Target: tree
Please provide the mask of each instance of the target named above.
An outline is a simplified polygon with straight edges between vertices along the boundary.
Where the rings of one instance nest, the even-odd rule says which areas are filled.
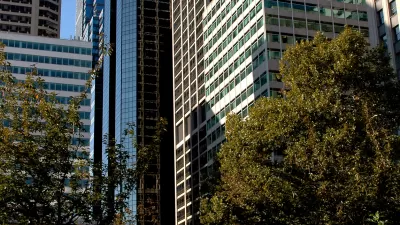
[[[282,98],[260,98],[250,111],[248,118],[242,120],[236,115],[229,115],[226,124],[226,134],[227,142],[222,146],[219,157],[221,180],[215,191],[202,199],[201,210],[201,221],[205,224],[376,224],[368,221],[377,221],[370,216],[378,214],[378,219],[386,224],[395,224],[400,218],[400,139],[397,134],[400,123],[400,86],[383,48],[371,48],[360,33],[347,28],[335,39],[330,41],[320,33],[311,41],[305,41],[287,49],[280,64],[280,74],[286,89],[282,91]],[[284,160],[274,160],[276,155],[282,155]]]
[[[44,80],[38,75],[36,69],[32,67],[32,72],[27,74],[23,82],[15,79],[9,71],[10,64],[5,61],[3,50],[0,45],[0,186],[0,224],[74,224],[79,223],[102,224],[123,224],[126,219],[127,200],[137,183],[138,178],[147,170],[147,160],[151,160],[158,151],[160,137],[165,121],[161,120],[159,124],[159,131],[154,139],[154,145],[144,147],[132,142],[138,150],[136,156],[125,150],[124,146],[112,140],[106,139],[105,144],[107,150],[106,154],[109,159],[107,163],[95,164],[89,157],[87,147],[83,145],[81,132],[82,126],[79,115],[80,102],[87,97],[86,90],[78,96],[73,98],[68,105],[59,104],[55,93],[50,93],[45,90]],[[96,74],[98,67],[91,72],[92,78],[87,83],[87,90],[90,90],[90,85]],[[127,129],[125,137],[134,140],[133,129]],[[93,215],[93,205],[99,205],[99,214]],[[133,158],[141,164],[130,164]],[[112,167],[112,176],[108,176],[111,169]],[[92,176],[98,173],[102,176]]]

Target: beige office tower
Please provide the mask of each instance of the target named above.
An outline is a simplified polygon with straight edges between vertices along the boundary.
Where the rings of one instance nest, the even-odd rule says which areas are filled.
[[[277,78],[279,60],[287,47],[303,40],[312,39],[317,32],[322,31],[328,38],[333,38],[341,32],[346,24],[358,30],[375,46],[378,42],[376,12],[373,6],[375,2],[366,2],[362,0],[347,0],[343,1],[333,0],[217,0],[211,1],[175,0],[172,4],[174,72],[175,148],[176,224],[182,225],[199,224],[199,197],[208,191],[204,182],[215,170],[214,159],[224,140],[226,115],[230,113],[235,113],[245,117],[256,99],[262,96],[277,97],[283,85]],[[276,154],[272,157],[282,157]]]
[[[61,7],[61,0],[0,0],[0,32],[11,32],[23,34],[28,34],[36,36],[40,36],[56,38],[60,38],[60,29]]]

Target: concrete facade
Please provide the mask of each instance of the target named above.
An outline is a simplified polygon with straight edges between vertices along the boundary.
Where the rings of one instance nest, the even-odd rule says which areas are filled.
[[[20,33],[38,36],[60,38],[61,0],[12,0],[14,1],[6,0],[0,0],[0,31]]]
[[[48,92],[53,92],[57,94],[57,98],[61,104],[67,104],[71,96],[78,96],[81,92],[85,90],[85,86],[87,79],[91,76],[87,73],[91,70],[91,43],[71,40],[64,40],[11,33],[0,32],[0,41],[6,45],[4,49],[7,61],[11,63],[10,69],[14,77],[20,80],[24,80],[27,73],[32,71],[33,65],[37,68],[39,74],[46,82],[45,86]],[[84,130],[81,131],[83,136],[83,142],[85,146],[89,146],[90,130],[90,94],[88,94],[87,99],[82,102],[80,110],[81,121],[83,122]]]

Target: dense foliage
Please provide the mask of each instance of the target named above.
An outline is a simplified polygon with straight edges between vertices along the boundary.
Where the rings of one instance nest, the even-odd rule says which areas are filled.
[[[287,49],[281,62],[280,73],[286,88],[282,98],[261,98],[250,111],[248,118],[241,120],[237,115],[229,116],[226,125],[226,141],[219,154],[221,181],[215,192],[201,201],[201,219],[204,224],[367,224],[380,221],[380,224],[397,224],[400,219],[400,138],[397,134],[400,123],[400,86],[383,48],[371,49],[360,33],[348,28],[334,40],[329,40],[319,33],[312,41],[305,41]],[[279,160],[276,155],[283,155],[283,160]]]

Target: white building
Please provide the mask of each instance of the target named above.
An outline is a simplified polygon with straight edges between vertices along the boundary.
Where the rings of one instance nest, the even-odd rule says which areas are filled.
[[[24,80],[26,76],[25,74],[32,71],[34,65],[39,73],[45,81],[45,88],[50,92],[55,92],[59,101],[63,104],[67,104],[71,96],[78,96],[81,92],[85,90],[85,85],[87,80],[90,76],[88,72],[91,70],[92,60],[92,43],[73,40],[62,40],[58,39],[20,34],[0,32],[0,42],[6,45],[4,51],[6,56],[6,60],[11,63],[11,70],[14,77],[19,80]],[[83,100],[80,110],[80,116],[83,123],[83,144],[89,147],[90,131],[90,93],[88,93],[88,99]]]
[[[317,32],[321,31],[329,38],[335,38],[343,29],[346,24],[363,33],[373,47],[379,42],[376,23],[376,11],[373,6],[374,1],[356,0],[232,0],[195,1],[173,1],[172,9],[173,31],[174,98],[175,128],[175,180],[176,190],[175,194],[176,224],[182,225],[199,224],[199,197],[203,191],[201,183],[215,170],[214,157],[224,141],[226,114],[235,113],[245,117],[256,99],[262,96],[277,97],[284,85],[275,77],[279,70],[279,61],[287,47],[301,40],[312,39]]]

